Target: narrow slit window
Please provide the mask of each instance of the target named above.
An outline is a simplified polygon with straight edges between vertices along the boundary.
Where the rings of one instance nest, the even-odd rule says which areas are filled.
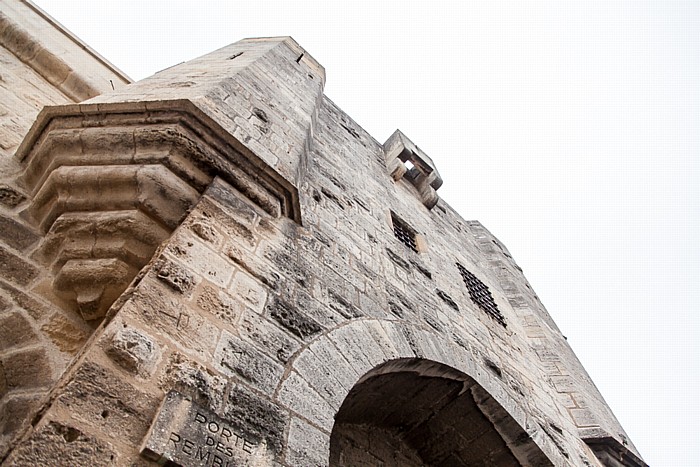
[[[395,237],[401,241],[405,246],[409,248],[415,252],[418,252],[416,241],[416,233],[409,226],[392,214],[392,221],[393,229]]]
[[[458,269],[467,288],[471,300],[492,318],[499,322],[502,326],[506,327],[506,322],[504,317],[498,308],[487,286],[474,275],[460,264],[456,263]]]

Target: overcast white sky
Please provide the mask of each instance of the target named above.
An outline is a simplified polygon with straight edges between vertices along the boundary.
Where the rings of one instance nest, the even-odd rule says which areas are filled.
[[[39,5],[135,80],[246,37],[291,35],[327,69],[326,94],[381,143],[398,127],[433,159],[445,182],[438,193],[467,219],[480,220],[508,247],[643,456],[653,466],[700,466],[698,382],[700,371],[700,246],[700,1],[569,2],[361,1],[144,1],[34,0]]]

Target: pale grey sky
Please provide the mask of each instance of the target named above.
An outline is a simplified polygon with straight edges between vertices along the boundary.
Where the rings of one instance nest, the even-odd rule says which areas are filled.
[[[150,1],[34,0],[44,9],[135,80],[246,37],[291,35],[327,69],[326,94],[381,143],[398,127],[434,160],[446,183],[438,193],[467,219],[478,219],[508,247],[643,456],[653,466],[700,466],[698,380],[700,373],[700,246],[700,1],[561,2],[368,1]]]

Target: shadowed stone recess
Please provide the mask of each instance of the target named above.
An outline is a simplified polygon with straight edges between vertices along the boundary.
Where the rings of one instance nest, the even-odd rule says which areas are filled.
[[[436,366],[426,373],[425,366],[417,361],[404,361],[395,365],[395,371],[375,371],[375,375],[366,376],[350,391],[337,415],[331,438],[330,465],[384,465],[391,466],[414,465],[475,465],[507,467],[517,465],[553,465],[519,425],[485,392],[480,392],[478,383],[464,374],[457,380],[453,371]]]

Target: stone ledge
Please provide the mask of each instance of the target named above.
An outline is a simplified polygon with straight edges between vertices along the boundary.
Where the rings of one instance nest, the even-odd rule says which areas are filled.
[[[614,467],[648,467],[648,465],[623,442],[620,441],[601,428],[589,428],[579,429],[579,433],[583,441],[589,446],[596,456],[604,465]]]
[[[31,191],[37,191],[41,182],[56,165],[107,165],[116,157],[119,164],[145,163],[152,161],[165,165],[175,173],[197,187],[200,192],[216,175],[239,190],[271,215],[284,215],[300,223],[301,218],[297,189],[228,132],[191,102],[183,99],[178,100],[83,104],[47,107],[41,111],[16,153],[16,157],[28,167],[23,178]],[[112,148],[102,146],[100,157],[85,157],[81,149],[77,154],[70,151],[86,144],[95,147],[116,142],[93,137],[89,142],[73,136],[68,138],[65,130],[81,130],[97,127],[101,129],[119,127],[154,129],[153,139],[169,140],[181,152],[174,157],[168,150],[165,157],[132,152],[140,149],[135,138],[126,154],[135,154],[126,160]],[[49,149],[45,145],[59,144],[58,161],[53,162],[45,156],[37,157]],[[275,199],[280,203],[279,214],[275,206]],[[62,136],[51,136],[57,130]],[[123,138],[121,143],[129,143]],[[183,159],[190,164],[182,164]]]

